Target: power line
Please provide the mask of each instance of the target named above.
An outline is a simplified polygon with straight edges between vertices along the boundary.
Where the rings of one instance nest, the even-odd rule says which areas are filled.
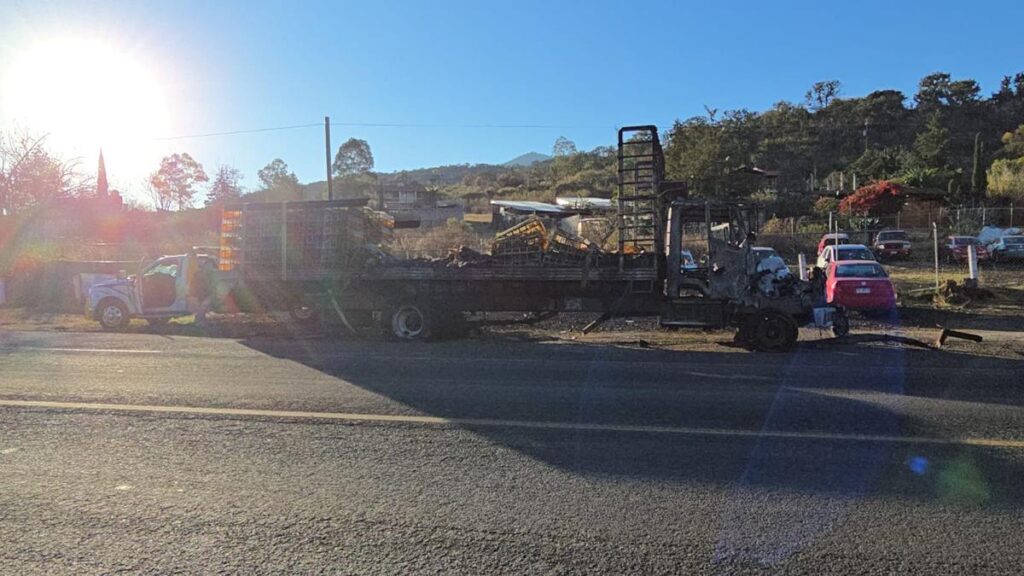
[[[248,129],[231,131],[204,133],[198,134],[157,137],[153,140],[162,141],[166,141],[188,139],[223,136],[246,134],[265,132],[289,130],[323,126],[321,122],[304,124],[285,126]]]

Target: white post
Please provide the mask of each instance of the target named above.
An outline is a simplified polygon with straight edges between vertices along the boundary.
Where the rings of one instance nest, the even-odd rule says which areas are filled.
[[[802,281],[808,281],[807,264],[807,260],[805,254],[799,252],[798,256],[798,260],[799,276]]]
[[[972,244],[968,246],[968,255],[969,277],[972,281],[976,282],[978,279],[978,264],[976,247]]]
[[[937,291],[939,288],[939,247],[938,238],[937,225],[934,221],[932,224],[933,234],[934,256],[935,285]]]

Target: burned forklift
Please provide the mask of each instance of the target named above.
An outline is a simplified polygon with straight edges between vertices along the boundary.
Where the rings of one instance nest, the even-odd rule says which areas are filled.
[[[619,132],[619,250],[621,266],[625,267],[637,263],[627,255],[649,252],[660,256],[648,264],[659,268],[657,276],[663,279],[663,298],[658,321],[664,327],[738,328],[737,342],[762,350],[777,351],[791,349],[797,340],[799,326],[814,323],[820,327],[831,327],[840,336],[849,329],[844,310],[825,305],[823,277],[817,276],[811,281],[803,281],[786,270],[781,274],[761,267],[751,250],[756,239],[758,211],[755,205],[736,203],[716,203],[692,199],[685,182],[664,181],[664,157],[655,126],[623,127]],[[697,267],[683,265],[684,250],[701,263]]]

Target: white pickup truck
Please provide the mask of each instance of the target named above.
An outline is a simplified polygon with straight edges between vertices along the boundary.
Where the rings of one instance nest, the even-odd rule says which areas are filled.
[[[190,261],[187,255],[170,255],[161,257],[143,268],[135,275],[93,285],[88,292],[86,316],[97,320],[105,330],[120,330],[127,326],[131,318],[141,318],[156,326],[165,324],[172,318],[190,315],[188,307],[188,292],[187,283]],[[210,266],[217,269],[217,259],[211,255],[199,254],[195,261],[199,266]]]

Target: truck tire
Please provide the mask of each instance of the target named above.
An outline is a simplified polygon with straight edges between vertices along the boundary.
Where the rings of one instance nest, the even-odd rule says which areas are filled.
[[[791,350],[795,346],[798,336],[798,327],[793,318],[786,314],[770,310],[756,314],[751,320],[750,337],[753,345],[759,350],[769,352],[779,352]]]
[[[102,328],[108,331],[120,331],[127,327],[130,321],[130,316],[126,306],[118,300],[113,298],[108,298],[101,301],[97,308],[97,318]]]
[[[382,315],[383,330],[385,338],[395,341],[413,342],[429,340],[434,336],[437,328],[437,315],[432,307],[422,301],[408,301],[396,305]]]
[[[303,304],[299,303],[292,306],[288,311],[290,318],[295,322],[310,327],[315,327],[321,322],[322,316],[320,307],[314,304]]]

